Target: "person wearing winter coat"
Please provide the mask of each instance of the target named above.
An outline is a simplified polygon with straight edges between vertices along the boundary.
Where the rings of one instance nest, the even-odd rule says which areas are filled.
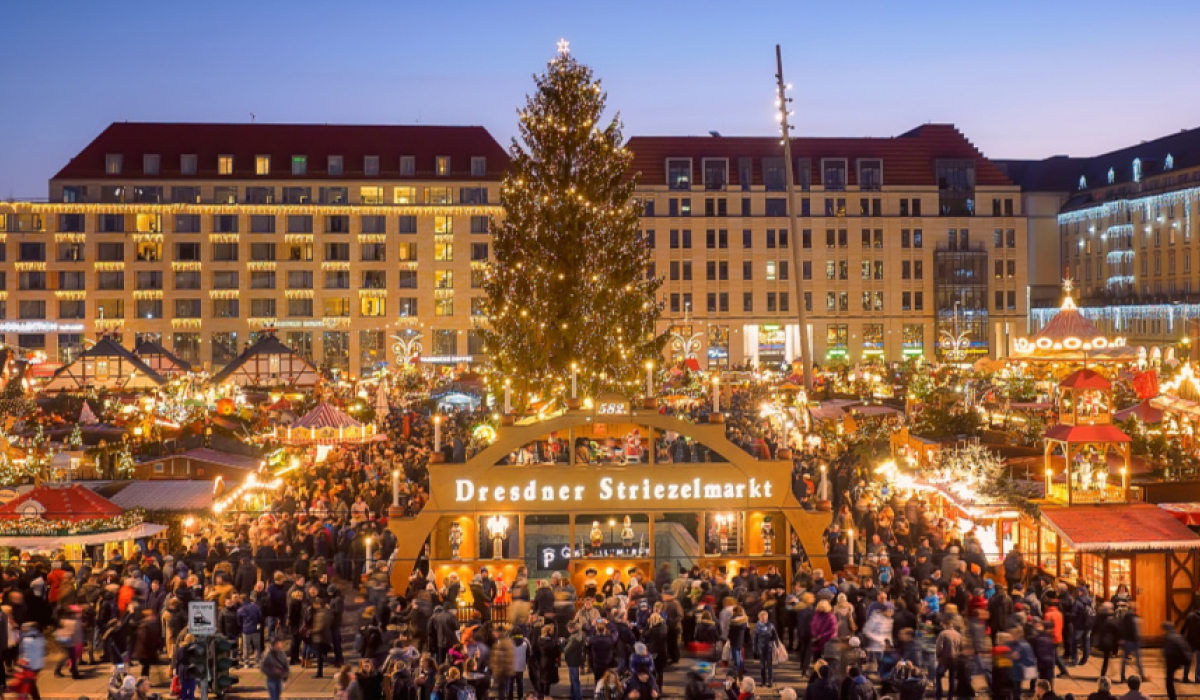
[[[816,605],[811,624],[812,658],[818,659],[823,657],[826,644],[837,637],[837,622],[833,614],[831,604],[826,600],[821,600]]]
[[[959,665],[959,660],[963,651],[963,643],[961,634],[952,626],[946,626],[937,636],[935,645],[936,668],[934,677],[935,691],[935,700],[941,700],[942,694],[941,680],[944,675],[949,674],[948,694],[954,696]]]
[[[804,700],[839,700],[839,690],[831,675],[831,667],[822,661],[817,661],[815,677],[809,683],[804,696]]]
[[[314,678],[323,678],[325,658],[329,650],[332,634],[333,615],[322,599],[318,597],[312,601],[311,616],[311,622],[309,626],[311,648],[316,657],[317,665],[317,671]]]
[[[1035,655],[1038,678],[1049,682],[1052,690],[1054,686],[1055,661],[1057,656],[1057,650],[1052,633],[1042,623],[1035,623],[1034,627],[1035,633],[1029,641]]]
[[[444,662],[447,652],[457,641],[457,633],[459,626],[457,619],[453,613],[449,612],[442,606],[436,606],[428,624],[428,643],[439,663]]]
[[[770,616],[767,611],[760,611],[752,633],[753,646],[760,665],[760,682],[765,687],[772,687],[774,678],[774,654],[775,644],[780,641],[777,629],[769,620]]]
[[[242,643],[243,663],[243,668],[253,668],[261,654],[261,638],[260,633],[262,629],[263,617],[261,610],[255,602],[248,600],[237,610],[237,619],[241,634]]]
[[[1074,665],[1084,665],[1089,661],[1092,644],[1092,630],[1097,616],[1095,602],[1086,584],[1082,584],[1078,587],[1077,594],[1071,606],[1070,614],[1073,619],[1074,637],[1070,662]],[[1064,615],[1069,611],[1064,610]]]
[[[290,669],[287,656],[284,652],[281,638],[272,639],[270,645],[259,663],[259,668],[266,680],[266,688],[270,700],[280,700],[284,683],[290,675]]]
[[[195,700],[195,692],[197,681],[192,668],[193,651],[191,647],[195,641],[193,635],[188,634],[183,637],[181,642],[177,647],[171,663],[176,676],[180,681],[181,692],[179,696],[180,700]]]
[[[848,674],[849,676],[849,691],[848,700],[878,700],[878,694],[872,682],[866,678],[858,667],[850,667]]]
[[[595,628],[595,633],[588,638],[588,644],[592,669],[594,674],[598,675],[614,666],[613,653],[615,645],[615,639],[608,631],[606,622],[602,619],[597,621]]]
[[[893,626],[894,608],[890,602],[875,610],[865,624],[863,630],[863,635],[867,640],[867,653],[871,662],[877,666],[884,652],[892,642],[893,636]]]
[[[580,673],[585,663],[586,653],[586,640],[577,623],[572,621],[567,624],[568,635],[563,652],[563,660],[568,669],[570,694],[568,700],[582,700],[582,686],[580,680]]]
[[[142,617],[137,625],[133,650],[133,657],[142,665],[142,677],[149,677],[151,667],[157,663],[159,651],[163,645],[161,622],[155,618],[153,611],[147,608],[142,611]]]
[[[561,649],[554,635],[554,625],[544,625],[534,650],[537,661],[536,667],[532,673],[534,687],[540,700],[549,697],[551,687],[560,681],[558,672]]]
[[[658,685],[653,675],[647,669],[631,675],[624,685],[624,699],[629,700],[655,700],[659,695]]]
[[[663,676],[666,666],[669,661],[670,637],[669,627],[663,616],[654,612],[649,618],[644,635],[645,644],[649,653],[653,660],[656,678],[661,688],[663,684]]]
[[[623,700],[624,696],[624,692],[617,673],[613,668],[605,671],[596,686],[594,693],[594,700]]]
[[[1114,613],[1113,604],[1106,602],[1100,605],[1092,632],[1092,645],[1096,651],[1102,654],[1102,664],[1100,670],[1100,676],[1106,676],[1110,658],[1120,650],[1121,634]]]
[[[1162,627],[1164,634],[1162,653],[1165,664],[1165,680],[1169,700],[1177,700],[1174,673],[1181,668],[1186,672],[1190,664],[1193,654],[1192,648],[1170,622],[1163,622]]]
[[[729,663],[731,668],[735,669],[740,673],[744,673],[745,663],[744,648],[748,631],[749,620],[741,606],[735,606],[730,617],[727,635],[727,641],[730,651]]]
[[[1137,614],[1133,603],[1131,601],[1126,612],[1122,617],[1119,624],[1122,646],[1121,682],[1125,682],[1126,674],[1126,663],[1129,656],[1133,656],[1137,666],[1138,674],[1143,682],[1150,682],[1143,669],[1141,654],[1140,631],[1141,618]]]
[[[1181,633],[1184,639],[1193,650],[1200,649],[1200,605],[1193,608],[1186,617],[1182,626]],[[1200,683],[1200,655],[1196,655],[1196,667],[1194,678]],[[1181,680],[1185,683],[1189,683],[1189,668],[1185,666]]]

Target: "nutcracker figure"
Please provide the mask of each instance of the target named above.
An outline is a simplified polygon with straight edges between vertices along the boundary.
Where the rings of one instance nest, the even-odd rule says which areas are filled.
[[[604,540],[602,530],[601,532],[599,521],[594,521],[590,533],[591,546],[592,546],[594,552],[599,550],[602,546]]]
[[[630,516],[626,515],[623,521],[623,527],[621,533],[621,539],[623,547],[627,550],[633,547],[632,546],[634,541],[634,533],[631,524]]]
[[[728,554],[730,530],[730,524],[728,516],[717,516],[717,530],[719,545],[719,551],[721,555]]]
[[[460,547],[464,537],[460,523],[456,522],[452,522],[449,532],[449,541],[451,548],[452,559],[457,560],[460,558]]]
[[[772,521],[770,516],[765,516],[761,526],[761,534],[764,545],[764,555],[769,556],[773,555],[775,535]]]

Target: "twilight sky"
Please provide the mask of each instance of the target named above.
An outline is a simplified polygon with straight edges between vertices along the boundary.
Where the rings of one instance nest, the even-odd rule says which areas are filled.
[[[621,110],[628,135],[772,134],[774,43],[782,43],[787,77],[795,86],[798,135],[890,136],[925,122],[953,122],[990,157],[1043,157],[1060,153],[1091,155],[1200,125],[1200,89],[1194,79],[1200,48],[1186,33],[1200,18],[1196,0],[1148,0],[1135,7],[1112,0],[849,1],[627,2],[368,1],[344,2],[241,0],[95,2],[15,0],[0,23],[0,198],[45,198],[48,178],[111,121],[248,121],[253,111],[259,122],[483,124],[504,144],[515,132],[515,112],[562,35],[578,59],[592,66],[609,91],[609,107]]]

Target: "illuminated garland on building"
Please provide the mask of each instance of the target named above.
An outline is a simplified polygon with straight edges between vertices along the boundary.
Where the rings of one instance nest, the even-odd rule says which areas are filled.
[[[94,204],[11,202],[0,206],[8,208],[15,213],[38,213],[45,214],[76,213],[117,214],[200,214],[217,215],[221,214],[272,215],[278,214],[339,215],[353,214],[366,215],[501,215],[504,211],[497,205],[464,205],[442,204],[417,205],[407,204],[385,205],[381,204],[367,205],[346,204],[332,205],[309,204],[299,205],[282,204],[264,205],[232,204]]]
[[[15,537],[36,537],[69,536],[121,531],[141,525],[144,521],[143,511],[135,510],[116,516],[105,518],[94,518],[75,522],[67,520],[36,518],[23,518],[7,520],[0,520],[0,536]]]

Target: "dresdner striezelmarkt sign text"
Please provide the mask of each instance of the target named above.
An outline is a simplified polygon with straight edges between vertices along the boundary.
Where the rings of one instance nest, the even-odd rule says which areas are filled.
[[[525,512],[570,511],[591,508],[610,510],[615,506],[652,510],[682,510],[736,508],[775,508],[783,506],[791,482],[786,463],[759,462],[753,476],[730,463],[694,463],[618,466],[552,466],[536,467],[498,466],[472,473],[455,472],[455,465],[436,465],[431,475],[432,499],[437,508],[449,511],[521,511]]]

